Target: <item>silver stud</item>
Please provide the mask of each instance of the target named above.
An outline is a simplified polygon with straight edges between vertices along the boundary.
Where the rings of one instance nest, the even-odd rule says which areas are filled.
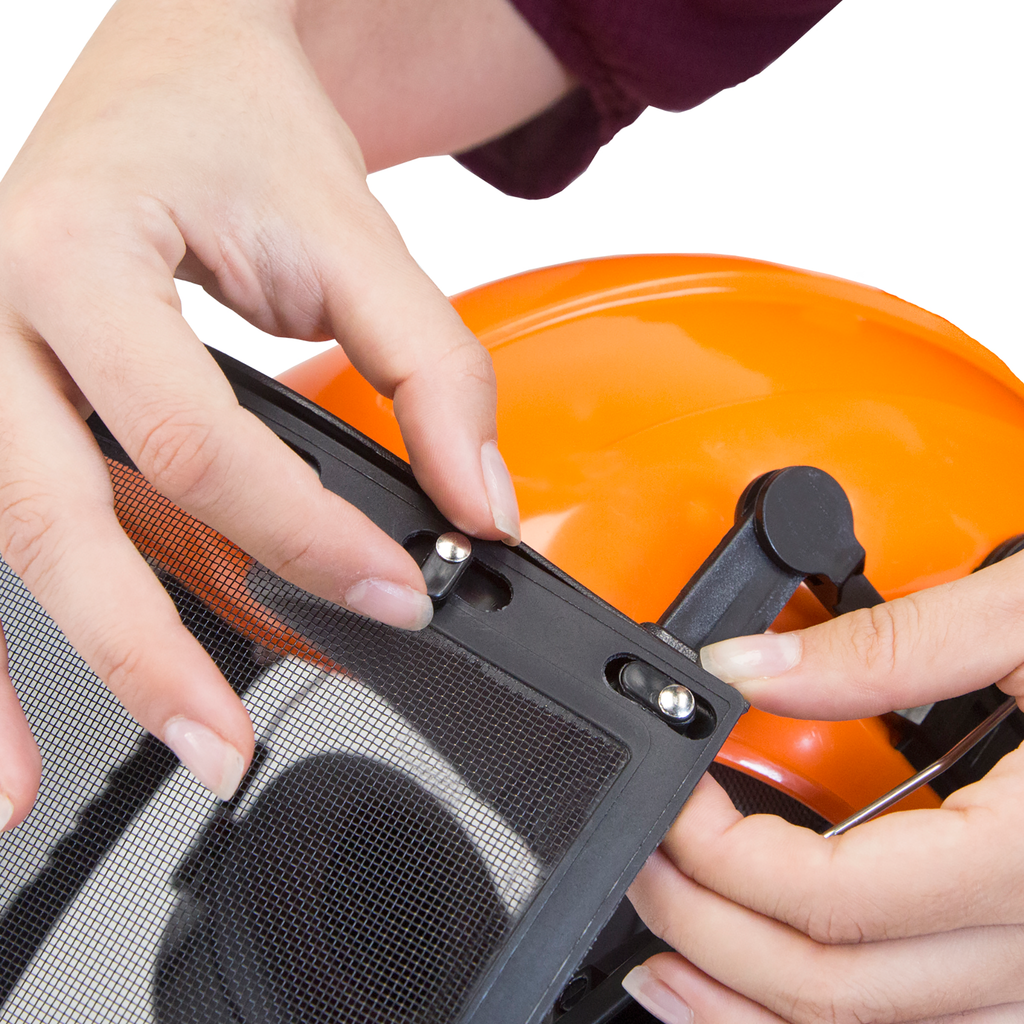
[[[470,556],[472,549],[470,540],[460,533],[453,531],[440,535],[435,542],[435,550],[438,556],[446,562],[456,564],[463,562]]]
[[[662,713],[676,722],[681,723],[689,721],[695,713],[696,709],[695,699],[691,691],[685,686],[673,683],[666,686],[660,690],[657,700],[658,706]]]

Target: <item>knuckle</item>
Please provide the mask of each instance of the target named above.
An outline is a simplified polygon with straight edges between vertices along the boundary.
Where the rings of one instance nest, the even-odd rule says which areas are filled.
[[[815,902],[806,918],[802,930],[813,940],[823,945],[855,944],[863,942],[866,937],[866,929],[855,910],[828,898]]]
[[[195,410],[170,410],[163,408],[148,416],[140,416],[140,422],[144,424],[139,436],[130,441],[133,456],[142,474],[170,497],[182,504],[200,506],[208,503],[222,476],[223,457],[212,426]]]
[[[118,638],[109,635],[97,637],[94,648],[96,652],[91,661],[95,671],[122,703],[129,707],[137,707],[145,688],[142,677],[142,668],[144,661],[144,655],[137,647],[124,643]]]
[[[879,998],[878,994],[848,978],[838,977],[833,965],[819,962],[810,969],[807,977],[793,992],[782,1008],[782,1015],[796,1024],[880,1024],[894,1019],[895,1008]]]
[[[804,998],[795,1003],[787,1016],[796,1024],[856,1024],[857,1020],[856,1016],[848,1018],[846,1006],[839,1000],[826,997],[820,998]],[[864,1024],[863,1019],[859,1024]]]
[[[5,203],[0,221],[4,229],[3,236],[6,246],[19,249],[27,253],[31,251],[35,243],[67,237],[77,206],[69,200],[68,188],[53,180],[35,183],[18,194],[17,201]]]
[[[790,989],[784,991],[779,1001],[778,1010],[783,1018],[796,1024],[824,1024],[824,1022],[834,1022],[834,1018],[831,1014],[831,1001],[817,976],[819,971],[812,969],[808,973],[809,977],[805,977]]]
[[[93,276],[102,265],[105,292],[130,294],[130,287],[123,283],[133,277],[133,268],[146,263],[148,253],[154,252],[173,267],[184,255],[185,244],[163,206],[148,196],[119,194],[115,197],[66,174],[31,183],[7,198],[0,210],[0,248],[5,258],[5,277],[21,306],[30,307],[41,298],[51,302],[68,279],[68,267],[73,267],[78,278]]]
[[[790,922],[821,947],[852,946],[865,942],[889,938],[893,931],[893,908],[876,894],[850,882],[851,872],[843,856],[842,843],[830,847],[821,871],[806,889],[801,906]]]
[[[67,183],[53,180],[34,184],[18,196],[16,202],[5,204],[0,220],[0,232],[4,250],[17,257],[7,261],[7,272],[15,280],[28,287],[38,284],[41,277],[44,282],[51,282],[55,269],[55,258],[85,237],[94,233],[95,215],[88,204],[75,199],[75,192]]]
[[[442,359],[449,364],[447,369],[456,380],[480,384],[488,388],[495,388],[496,383],[492,359],[489,352],[474,340],[452,347]]]
[[[851,639],[859,659],[870,672],[890,672],[895,668],[898,658],[897,646],[899,642],[894,619],[890,605],[880,605],[858,613],[857,621],[851,624],[854,628]]]
[[[52,566],[60,560],[59,543],[59,518],[57,506],[40,490],[30,485],[7,483],[0,492],[0,549],[11,568],[26,582],[36,584],[51,571]],[[12,494],[16,490],[21,493]]]
[[[307,527],[297,531],[284,527],[269,544],[262,559],[265,565],[279,576],[289,579],[301,574],[302,570],[313,558],[316,540]]]

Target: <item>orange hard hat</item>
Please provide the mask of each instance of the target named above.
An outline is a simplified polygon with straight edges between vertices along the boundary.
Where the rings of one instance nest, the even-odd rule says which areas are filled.
[[[519,275],[460,294],[452,302],[493,358],[498,384],[498,437],[520,498],[524,541],[638,622],[657,619],[732,524],[736,501],[748,483],[766,472],[790,465],[814,465],[836,477],[850,498],[858,538],[867,552],[866,574],[887,599],[966,575],[998,544],[1021,530],[1024,476],[1008,471],[1024,448],[1024,387],[997,358],[946,321],[876,289],[830,277],[751,260],[713,256],[656,255],[590,260]],[[838,723],[793,721],[752,710],[740,720],[717,760],[773,786],[835,823],[914,773],[881,718]],[[407,458],[391,405],[358,376],[339,347],[282,374],[281,381]],[[808,625],[826,616],[808,591],[801,589],[779,617],[777,630]],[[937,796],[926,787],[899,806],[938,806]]]

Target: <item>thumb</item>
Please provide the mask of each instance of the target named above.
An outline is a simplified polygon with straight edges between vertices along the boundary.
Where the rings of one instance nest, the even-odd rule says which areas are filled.
[[[788,633],[741,637],[709,645],[701,650],[701,663],[706,670],[737,688],[754,705],[773,714],[826,720],[862,717],[960,695],[996,682],[1009,694],[1024,695],[1024,556],[1023,552],[955,582],[919,592],[869,609],[857,610],[820,625]]]

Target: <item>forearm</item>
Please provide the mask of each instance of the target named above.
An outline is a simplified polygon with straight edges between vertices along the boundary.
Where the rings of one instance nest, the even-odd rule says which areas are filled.
[[[94,108],[97,89],[73,89],[75,78],[110,79],[109,103],[116,94],[157,85],[164,74],[191,63],[204,73],[223,64],[226,24],[263,22],[271,31],[255,34],[267,43],[262,50],[253,48],[253,33],[248,31],[236,59],[254,62],[274,78],[276,65],[295,44],[295,54],[306,57],[330,100],[354,134],[370,171],[422,156],[462,151],[503,133],[545,109],[573,87],[573,80],[508,0],[129,0],[118,0],[76,63],[59,98],[68,124],[103,115]]]
[[[499,135],[549,106],[572,87],[572,80],[538,36],[507,0],[297,0],[294,18],[299,40],[327,93],[359,141],[370,171],[420,156],[461,151]]]

